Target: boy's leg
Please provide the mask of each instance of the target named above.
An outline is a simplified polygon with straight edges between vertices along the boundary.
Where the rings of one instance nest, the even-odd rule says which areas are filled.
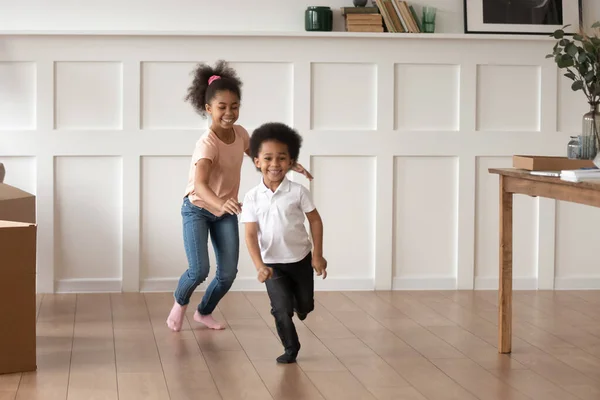
[[[275,319],[277,331],[285,350],[284,354],[277,358],[278,363],[290,363],[295,362],[300,346],[296,330],[292,319],[293,313],[293,294],[292,283],[286,272],[280,268],[271,266],[273,267],[273,276],[265,282],[271,303],[271,312]]]
[[[314,310],[314,274],[312,266],[312,256],[310,252],[304,259],[290,266],[289,271],[293,286],[294,298],[295,298],[294,305],[297,315],[300,320],[304,320],[309,313]]]
[[[202,323],[212,329],[225,329],[225,324],[215,321],[211,315],[218,303],[230,289],[236,277],[238,269],[239,249],[239,228],[237,216],[228,214],[211,223],[210,228],[210,234],[216,257],[217,264],[215,277],[207,288],[204,296],[194,316],[195,320]]]
[[[167,324],[170,329],[174,331],[181,330],[186,309],[193,291],[205,280],[208,275],[209,269],[208,243],[209,220],[201,209],[191,204],[186,197],[183,203],[181,212],[183,221],[183,237],[185,250],[188,261],[188,268],[181,276],[174,294],[175,302],[167,319]]]

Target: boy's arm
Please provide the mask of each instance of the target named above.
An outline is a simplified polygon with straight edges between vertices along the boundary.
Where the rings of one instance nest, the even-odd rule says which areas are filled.
[[[255,267],[258,272],[258,281],[263,282],[268,279],[272,276],[272,269],[265,265],[262,259],[258,241],[258,224],[255,222],[246,222],[245,225],[245,239],[248,250],[252,260]]]
[[[318,276],[323,275],[323,279],[325,279],[327,275],[326,269],[327,267],[327,262],[323,255],[323,224],[320,215],[316,209],[312,210],[306,214],[310,227],[313,243],[313,267],[316,271]]]

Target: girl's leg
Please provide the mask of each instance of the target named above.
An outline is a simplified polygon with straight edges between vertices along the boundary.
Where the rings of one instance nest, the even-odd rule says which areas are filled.
[[[211,315],[218,303],[231,287],[237,274],[237,270],[239,255],[239,229],[237,216],[228,214],[213,222],[210,227],[210,234],[216,257],[217,267],[215,277],[209,285],[195,315],[195,319],[213,329],[223,329],[224,325],[215,321]]]
[[[176,290],[174,294],[175,302],[167,320],[167,325],[174,331],[179,331],[183,323],[185,312],[191,296],[196,287],[206,279],[209,271],[208,242],[208,236],[211,214],[191,204],[187,198],[183,202],[181,213],[183,220],[183,232],[184,244],[189,266],[187,270],[181,276]]]

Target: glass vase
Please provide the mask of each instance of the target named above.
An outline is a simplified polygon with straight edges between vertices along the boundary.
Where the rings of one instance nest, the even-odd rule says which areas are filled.
[[[580,142],[581,146],[581,153],[580,155],[581,159],[594,159],[599,151],[598,134],[598,129],[600,129],[600,113],[598,110],[598,103],[590,103],[590,111],[583,116],[582,123],[582,133]]]

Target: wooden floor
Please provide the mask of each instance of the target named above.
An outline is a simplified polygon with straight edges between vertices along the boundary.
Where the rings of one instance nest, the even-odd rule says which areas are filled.
[[[500,400],[537,399],[543,400],[600,399],[600,292],[585,291],[563,292],[514,292],[514,335],[512,356],[500,355],[496,351],[497,335],[496,292],[468,291],[427,292],[317,292],[316,310],[302,323],[296,320],[302,346],[298,364],[280,366],[273,360],[282,353],[265,293],[230,292],[220,304],[216,316],[227,320],[228,330],[216,332],[203,329],[191,319],[195,307],[190,307],[183,332],[169,332],[164,322],[172,303],[172,294],[115,294],[45,295],[38,298],[38,372],[0,376],[0,399],[86,400],[91,399],[202,399],[275,399],[280,400],[317,399]],[[198,304],[201,293],[196,293],[191,302]]]

